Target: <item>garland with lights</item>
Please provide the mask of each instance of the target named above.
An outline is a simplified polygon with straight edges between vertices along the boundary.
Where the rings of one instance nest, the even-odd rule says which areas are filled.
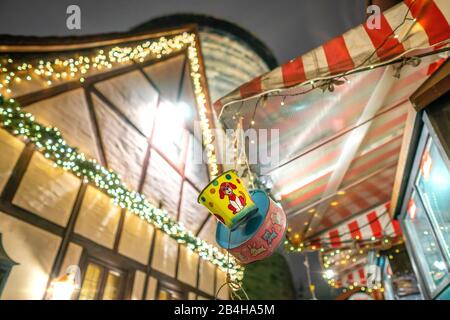
[[[84,83],[87,76],[121,65],[128,65],[132,63],[141,63],[149,59],[160,59],[165,56],[186,50],[190,66],[190,72],[199,115],[204,145],[207,151],[208,167],[211,178],[216,177],[219,172],[212,132],[207,113],[207,99],[203,85],[203,81],[195,34],[186,32],[168,38],[164,36],[152,41],[148,40],[132,46],[114,46],[107,51],[101,48],[94,54],[81,54],[65,56],[47,60],[42,59],[35,62],[22,62],[16,63],[12,57],[7,56],[0,61],[0,88],[6,98],[12,97],[14,87],[23,83],[36,80],[48,87],[68,81],[77,81]]]
[[[367,291],[368,293],[377,292],[383,292],[384,290],[382,282],[378,282],[369,287],[363,282],[354,281],[350,283],[341,281],[353,269],[363,268],[361,261],[365,254],[367,254],[372,248],[367,249],[357,248],[351,249],[343,249],[331,250],[322,254],[321,257],[321,263],[324,269],[326,269],[323,276],[331,287],[336,288],[344,288],[344,293],[348,287],[349,290],[358,289],[363,292]],[[399,242],[393,247],[389,246],[386,248],[381,247],[376,250],[376,257],[379,258],[383,256],[392,261],[401,252],[400,248],[403,242]],[[343,271],[338,272],[337,277],[335,270],[347,265],[351,261],[353,264],[350,269],[348,267]],[[326,273],[331,271],[331,275]]]
[[[91,183],[112,198],[114,204],[133,212],[167,234],[180,243],[186,243],[187,247],[196,252],[203,258],[210,261],[224,270],[230,267],[230,273],[237,277],[241,276],[241,268],[233,259],[228,263],[225,255],[217,248],[198,238],[167,214],[167,212],[154,206],[142,195],[134,191],[129,190],[123,183],[117,173],[102,166],[94,159],[87,159],[83,153],[79,153],[77,149],[68,145],[57,128],[44,126],[36,122],[33,115],[22,111],[18,102],[13,99],[4,100],[0,97],[0,125],[13,135],[23,137],[36,146],[37,150],[44,154],[46,158],[51,160],[58,166],[82,178],[84,183]]]
[[[190,65],[190,74],[192,79],[200,120],[204,145],[207,151],[209,173],[212,178],[218,174],[218,166],[206,106],[207,102],[203,86],[195,34],[185,33],[169,38],[162,37],[154,41],[146,41],[133,47],[113,47],[106,53],[101,48],[96,55],[81,55],[45,61],[40,59],[38,63],[15,63],[13,59],[7,56],[0,65],[0,87],[5,95],[0,94],[0,126],[14,136],[18,136],[35,145],[36,149],[57,166],[81,178],[84,183],[90,183],[112,198],[113,203],[132,212],[153,225],[180,243],[185,243],[188,249],[198,253],[200,257],[211,262],[222,270],[228,272],[233,280],[242,280],[244,268],[237,263],[234,258],[227,257],[216,247],[197,237],[182,225],[168,215],[166,211],[155,207],[141,194],[128,188],[121,180],[117,173],[104,167],[94,159],[89,159],[75,148],[67,144],[57,128],[43,125],[37,122],[32,114],[22,110],[19,102],[9,97],[13,93],[11,89],[25,81],[36,80],[49,86],[66,81],[79,81],[83,83],[88,75],[106,68],[111,69],[113,65],[144,62],[147,57],[158,58],[186,49]]]

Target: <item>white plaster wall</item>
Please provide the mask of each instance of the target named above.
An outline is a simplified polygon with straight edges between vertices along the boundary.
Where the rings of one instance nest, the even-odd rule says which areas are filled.
[[[150,276],[148,280],[147,291],[146,296],[146,300],[155,300],[156,298],[156,294],[157,286],[158,282],[156,278]]]
[[[63,170],[64,169],[54,167],[51,161],[38,152],[34,152],[32,158],[13,200],[13,203],[55,223],[62,226],[66,225],[68,220],[76,197],[82,181],[70,173]]]
[[[49,275],[60,244],[61,238],[10,216],[0,212],[0,233],[2,233],[3,243],[4,247],[10,258],[20,264],[14,266],[10,274],[3,292],[0,298],[4,300],[38,300],[42,299],[46,290]]]
[[[158,230],[156,235],[154,251],[152,259],[152,267],[157,270],[170,276],[173,277],[175,276],[176,264],[178,248],[178,243],[168,235]]]
[[[82,252],[83,248],[80,246],[74,243],[69,243],[61,268],[59,275],[61,276],[61,275],[65,274],[66,269],[70,266],[73,265],[79,266],[80,259]]]
[[[137,270],[135,274],[132,292],[131,300],[142,300],[143,290],[144,290],[145,280],[146,276],[144,272]]]
[[[200,259],[200,269],[199,276],[200,274],[199,284],[198,288],[203,291],[213,296],[215,295],[214,278],[215,270],[215,266],[210,262],[203,259]]]
[[[179,266],[178,273],[178,280],[179,280],[194,287],[196,286],[197,276],[198,261],[199,257],[198,254],[194,253],[188,249],[185,245],[181,245],[180,248]]]
[[[97,243],[109,248],[113,247],[120,217],[121,209],[113,204],[110,198],[106,195],[93,187],[88,186],[82,203],[74,231],[77,233],[86,237]]]
[[[121,236],[118,251],[122,254],[146,265],[147,265],[154,231],[154,227],[144,220],[132,213],[126,212],[123,230]]]
[[[24,143],[19,139],[11,135],[6,131],[0,128],[0,154],[9,156],[0,156],[0,192],[2,191],[9,178],[10,175],[24,147]]]

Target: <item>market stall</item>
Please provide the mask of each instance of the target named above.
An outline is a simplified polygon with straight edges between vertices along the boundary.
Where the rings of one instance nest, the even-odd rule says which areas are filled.
[[[449,130],[448,115],[450,108],[450,83],[450,65],[447,60],[415,93],[411,98],[417,111],[407,137],[410,141],[409,148],[406,144],[401,150],[405,155],[405,160],[399,171],[404,179],[398,180],[398,187],[399,191],[394,198],[396,205],[394,209],[394,213],[401,223],[405,234],[407,248],[416,271],[422,294],[426,299],[449,299],[450,295],[449,215],[450,209],[448,198],[450,194],[449,180],[450,176],[450,149],[448,143]]]
[[[254,143],[271,157],[258,157],[258,161],[246,161],[237,166],[242,172],[249,169],[256,185],[269,190],[273,198],[281,204],[287,214],[289,225],[286,246],[288,251],[320,250],[323,258],[339,250],[352,250],[344,255],[347,266],[336,270],[344,275],[352,274],[361,267],[360,257],[403,241],[398,222],[393,220],[388,204],[391,200],[408,116],[413,109],[409,97],[448,57],[450,34],[450,3],[446,1],[421,1],[407,0],[380,15],[380,28],[374,29],[366,24],[357,27],[313,50],[245,84],[216,102],[214,106],[219,119],[226,129],[265,129],[278,139],[260,141],[261,137],[247,142],[247,147]]]

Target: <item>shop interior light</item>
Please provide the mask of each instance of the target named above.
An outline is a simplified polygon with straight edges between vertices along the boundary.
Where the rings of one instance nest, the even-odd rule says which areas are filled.
[[[442,261],[436,261],[435,260],[434,265],[437,269],[442,270],[442,271],[446,269],[446,266],[444,262]]]
[[[80,269],[76,266],[70,266],[66,271],[64,275],[53,280],[50,285],[48,294],[50,300],[69,300],[73,299],[74,294],[80,289]]]
[[[182,101],[180,102],[178,102],[176,108],[177,109],[176,111],[180,112],[185,121],[190,121],[193,115],[192,109],[186,102]]]

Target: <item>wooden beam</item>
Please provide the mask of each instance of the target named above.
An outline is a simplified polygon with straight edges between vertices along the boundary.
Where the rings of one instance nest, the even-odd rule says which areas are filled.
[[[11,203],[13,199],[17,190],[30,162],[34,152],[35,148],[33,144],[27,143],[21,153],[3,190],[0,197],[4,200]]]
[[[11,36],[10,44],[0,44],[0,52],[17,53],[23,53],[27,52],[31,53],[42,52],[46,53],[58,51],[62,52],[73,51],[83,49],[96,48],[104,46],[109,46],[133,42],[145,40],[149,40],[159,38],[163,36],[166,37],[174,36],[186,32],[197,32],[195,25],[186,25],[178,28],[162,30],[158,30],[150,33],[146,32],[140,34],[136,33],[131,34],[127,33],[112,33],[99,36],[86,36],[71,38],[71,41],[64,41],[64,37],[56,37],[50,38],[53,41],[49,41],[49,37],[39,37],[29,38],[27,43],[23,43],[23,39],[28,37],[15,36]],[[15,39],[19,43],[22,39],[22,43],[16,44],[11,41]]]
[[[100,91],[94,86],[93,86],[91,90],[102,102],[106,105],[124,122],[129,126],[131,127],[141,135],[144,137],[146,137],[145,133],[142,132],[125,114]]]
[[[73,233],[71,234],[70,241],[81,246],[91,255],[99,255],[109,263],[111,263],[120,268],[125,268],[131,270],[139,270],[145,272],[149,271],[154,277],[171,281],[179,281],[157,270],[151,268],[151,263],[152,257],[149,255],[149,264],[145,265],[116,252],[81,235]],[[0,198],[0,211],[3,213],[16,218],[19,220],[58,236],[63,237],[65,233],[65,228],[35,214],[14,205]],[[213,297],[195,287],[180,282],[180,286],[186,291],[191,291],[197,294],[213,299]],[[152,245],[156,242],[153,240]],[[156,235],[156,229],[154,234]]]
[[[180,54],[186,54],[186,49],[178,52],[168,55],[156,60],[151,60],[138,64],[133,64],[121,67],[114,68],[114,69],[94,74],[90,76],[86,76],[83,84],[77,80],[68,81],[60,84],[55,84],[50,87],[42,89],[38,91],[28,93],[20,96],[14,97],[16,101],[20,103],[23,108],[29,105],[67,92],[76,89],[83,87],[89,87],[98,82],[107,80],[136,70],[168,60]]]
[[[148,282],[149,278],[152,274],[152,269],[151,267],[153,256],[155,245],[157,228],[153,228],[154,232],[153,230],[152,240],[149,252],[147,265],[146,268],[146,274],[144,288],[143,292],[144,291],[142,299],[144,301],[147,294],[148,286]]]
[[[43,295],[43,299],[46,299],[48,291],[48,289],[51,285],[51,281],[55,278],[60,274],[62,265],[67,252],[67,251],[74,228],[81,206],[87,188],[87,184],[81,183],[80,187],[78,192],[73,206],[71,212],[67,225],[64,231],[63,237],[57,252],[48,280],[47,285],[47,289]]]
[[[390,210],[389,212],[391,217],[394,217],[394,213],[396,212],[398,205],[401,205],[399,197],[401,193],[401,188],[403,181],[405,173],[406,175],[405,168],[407,167],[408,157],[411,152],[413,145],[415,135],[414,134],[415,125],[417,121],[418,115],[412,106],[408,106],[407,111],[407,118],[405,123],[405,127],[398,161],[395,177],[391,199]]]
[[[17,206],[8,201],[4,199],[0,199],[0,211],[13,217],[24,222],[34,226],[61,237],[64,235],[64,228],[59,225],[37,215],[27,210]]]
[[[91,122],[92,129],[94,133],[97,150],[100,158],[100,162],[104,167],[108,167],[108,165],[105,148],[103,142],[102,135],[96,114],[95,115],[94,105],[92,100],[91,91],[91,87],[85,88],[85,97],[88,109]]]
[[[203,57],[202,49],[200,43],[197,37],[196,45],[196,49],[198,53],[198,58],[200,67],[199,71],[201,75],[200,81],[204,90],[206,104],[205,102],[206,114],[209,121],[210,129],[213,130],[215,129],[215,118],[216,120],[215,112],[211,105],[211,100],[206,74],[206,69]],[[218,163],[217,166],[219,174],[223,172],[223,168],[222,164]],[[188,69],[189,73],[192,72],[190,64]],[[198,34],[197,26],[195,28],[195,33]],[[208,169],[208,175],[210,181],[211,179]],[[198,106],[196,107],[197,111],[198,111]]]
[[[70,241],[71,236],[73,232],[79,213],[85,193],[87,188],[87,184],[81,183],[80,187],[75,200],[70,216],[68,223],[64,231],[64,235],[62,241],[60,245],[53,265],[51,274],[50,275],[50,279],[51,279],[59,275],[63,261],[67,251]]]
[[[125,209],[121,209],[117,228],[113,246],[113,251],[114,251],[118,252],[120,241],[122,233],[124,226],[125,217],[127,210]]]
[[[450,91],[450,60],[446,59],[448,60],[426,80],[411,96],[410,99],[416,111],[420,111],[447,92]]]

